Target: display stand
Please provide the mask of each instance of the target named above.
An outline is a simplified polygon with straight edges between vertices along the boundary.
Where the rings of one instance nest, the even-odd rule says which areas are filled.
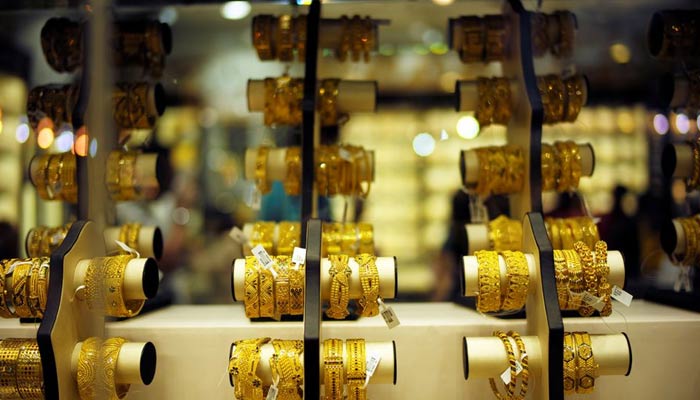
[[[360,81],[342,80],[338,83],[337,108],[338,113],[365,112],[376,112],[377,86],[377,81]],[[248,112],[261,112],[265,111],[265,84],[263,80],[257,80],[249,79],[247,86]]]
[[[137,247],[136,249],[142,257],[152,257],[158,260],[162,257],[163,249],[163,236],[160,228],[153,226],[141,226],[137,242]],[[122,250],[117,246],[116,242],[119,238],[121,227],[116,226],[106,228],[103,234],[106,250],[106,254],[110,254]]]
[[[693,158],[693,149],[691,143],[669,143],[664,147],[662,155],[662,170],[666,179],[675,178],[688,178],[692,176],[694,163]]]
[[[305,286],[304,313],[304,351],[303,355],[305,368],[304,373],[304,399],[316,399],[320,397],[320,371],[319,366],[322,361],[320,356],[321,318],[321,256],[321,220],[313,219],[308,221],[306,243]]]

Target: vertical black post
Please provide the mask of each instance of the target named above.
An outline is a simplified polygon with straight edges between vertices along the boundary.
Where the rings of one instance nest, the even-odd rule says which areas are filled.
[[[87,53],[89,46],[90,35],[87,34],[91,28],[91,21],[86,21],[81,33],[83,57],[83,64],[80,73],[81,74],[78,91],[78,97],[71,115],[73,130],[76,135],[79,129],[86,124],[84,119],[89,101],[90,85],[90,64],[89,57]],[[89,182],[87,170],[87,156],[79,156],[76,152],[76,180],[78,187],[77,219],[88,220],[89,188]]]
[[[302,103],[302,131],[301,146],[302,150],[301,211],[302,247],[307,247],[305,241],[307,237],[307,223],[313,216],[315,169],[315,128],[317,68],[318,43],[321,9],[320,0],[313,0],[307,18],[307,32],[305,61],[304,92]]]
[[[320,399],[320,344],[321,308],[321,287],[320,274],[321,252],[321,230],[322,224],[319,219],[310,219],[306,227],[306,249],[305,282],[304,327],[304,400]]]

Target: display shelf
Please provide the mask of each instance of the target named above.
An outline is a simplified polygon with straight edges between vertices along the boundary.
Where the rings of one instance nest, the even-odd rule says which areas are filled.
[[[301,339],[304,330],[300,323],[286,322],[255,323],[246,320],[243,305],[212,305],[208,306],[174,306],[124,321],[107,323],[107,336],[122,336],[132,341],[151,341],[158,350],[158,370],[150,387],[133,385],[128,399],[181,399],[204,398],[214,400],[233,399],[233,389],[229,384],[227,370],[228,354],[232,340],[265,336],[289,339]],[[525,320],[502,320],[481,315],[475,311],[447,303],[393,303],[392,307],[401,320],[400,327],[388,330],[381,319],[371,318],[358,321],[340,321],[324,322],[321,336],[339,338],[363,338],[371,342],[396,341],[397,376],[396,386],[385,384],[369,385],[369,398],[394,399],[428,399],[437,396],[447,399],[490,399],[491,395],[487,380],[477,379],[463,381],[461,348],[462,336],[489,336],[494,329],[525,331]],[[599,399],[628,398],[645,399],[673,398],[688,399],[697,397],[697,388],[691,383],[700,380],[700,373],[694,362],[700,355],[700,347],[694,345],[700,326],[700,314],[635,299],[629,308],[619,306],[610,318],[564,318],[565,331],[587,331],[592,334],[609,334],[626,333],[634,350],[633,366],[629,376],[607,376],[597,381],[594,394],[584,398]],[[32,337],[35,327],[12,320],[0,320],[1,337]],[[652,386],[647,382],[660,382]],[[673,364],[673,368],[661,367]]]

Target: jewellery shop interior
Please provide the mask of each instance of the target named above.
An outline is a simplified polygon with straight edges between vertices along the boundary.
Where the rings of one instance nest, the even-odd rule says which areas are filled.
[[[700,3],[693,0],[421,0],[406,1],[1,0],[0,13],[0,399],[95,400],[168,400],[565,399],[700,399],[700,293],[700,153]]]

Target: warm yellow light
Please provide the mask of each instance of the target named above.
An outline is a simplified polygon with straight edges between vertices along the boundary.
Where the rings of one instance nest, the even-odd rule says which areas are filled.
[[[472,116],[464,116],[459,119],[456,126],[456,129],[459,136],[465,139],[473,139],[477,137],[480,130],[480,126],[478,121]]]
[[[620,43],[616,43],[610,46],[609,51],[611,57],[616,63],[621,64],[625,64],[629,62],[631,58],[631,52],[629,48],[624,44]]]
[[[86,156],[88,151],[88,135],[86,134],[81,134],[76,137],[73,148],[73,151],[76,155],[81,156]]]
[[[433,4],[434,3],[438,5],[444,6],[452,4],[455,1],[453,0],[433,0]]]
[[[49,148],[52,144],[54,140],[54,131],[50,128],[44,128],[39,131],[37,138],[37,143],[40,148],[45,149]]]

